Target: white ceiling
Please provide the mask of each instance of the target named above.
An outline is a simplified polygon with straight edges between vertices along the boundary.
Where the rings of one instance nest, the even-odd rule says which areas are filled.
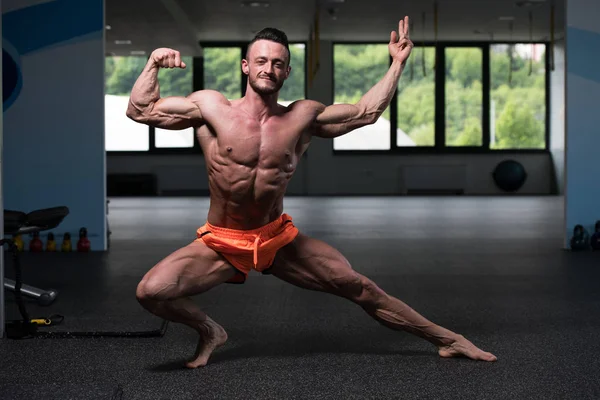
[[[413,24],[412,38],[414,42],[434,40],[434,0],[268,0],[269,7],[251,7],[243,4],[244,0],[128,0],[106,0],[106,22],[110,27],[106,32],[106,52],[119,55],[128,55],[132,51],[144,51],[148,53],[158,47],[174,47],[187,55],[198,55],[202,53],[198,41],[249,41],[255,32],[269,25],[286,31],[290,41],[307,41],[318,4],[321,38],[325,40],[348,41],[388,41],[391,29],[397,29],[398,20],[408,14]],[[529,7],[517,6],[523,0],[438,0],[438,41],[493,40],[530,40],[529,10],[533,14],[532,34],[533,40],[550,40],[550,17],[552,0],[528,0],[537,3]],[[564,30],[565,0],[555,0],[555,39],[562,38]],[[512,34],[509,21],[498,20],[501,17],[514,17]],[[115,40],[128,40],[132,44],[116,45]]]

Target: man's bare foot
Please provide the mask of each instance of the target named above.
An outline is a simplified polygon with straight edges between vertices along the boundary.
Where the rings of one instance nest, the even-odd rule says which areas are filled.
[[[226,331],[217,323],[208,318],[204,325],[200,328],[200,337],[195,354],[194,359],[186,363],[186,368],[195,368],[202,367],[206,365],[210,356],[215,349],[225,344],[228,338]]]
[[[478,348],[472,343],[461,335],[457,335],[456,339],[451,344],[439,346],[439,350],[438,352],[441,357],[447,358],[464,356],[475,360],[488,361],[496,361],[497,357],[488,352],[485,352]]]

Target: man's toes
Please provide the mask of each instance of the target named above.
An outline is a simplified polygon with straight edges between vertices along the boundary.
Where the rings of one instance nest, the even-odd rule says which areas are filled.
[[[189,368],[194,368],[203,367],[207,364],[206,360],[202,359],[197,359],[186,363],[186,367]]]

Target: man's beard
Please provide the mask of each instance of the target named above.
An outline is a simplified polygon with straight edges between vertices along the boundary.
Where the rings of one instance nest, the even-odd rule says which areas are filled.
[[[258,83],[265,78],[258,78],[254,79],[249,79],[249,83],[252,88],[257,94],[262,95],[271,95],[278,92],[282,87],[284,82],[283,80],[278,82],[270,81],[275,83],[275,86],[271,87],[266,87],[258,85]]]

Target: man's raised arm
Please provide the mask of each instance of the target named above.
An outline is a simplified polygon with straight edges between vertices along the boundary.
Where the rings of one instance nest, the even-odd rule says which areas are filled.
[[[383,78],[375,85],[355,104],[337,104],[321,108],[316,120],[317,127],[315,136],[330,138],[340,136],[360,127],[376,122],[388,106],[396,90],[399,79],[413,47],[412,43],[409,38],[409,20],[406,16],[399,24],[398,35],[395,31],[391,31],[390,40],[388,46],[392,61],[391,66]]]
[[[130,95],[129,103],[126,114],[132,120],[149,125],[167,129],[182,129],[203,124],[202,116],[198,102],[198,93],[193,93],[186,97],[172,97],[160,98],[160,94],[158,78],[158,72],[160,68],[185,68],[186,64],[181,59],[179,52],[171,49],[159,48],[152,53],[144,69],[136,81]]]

